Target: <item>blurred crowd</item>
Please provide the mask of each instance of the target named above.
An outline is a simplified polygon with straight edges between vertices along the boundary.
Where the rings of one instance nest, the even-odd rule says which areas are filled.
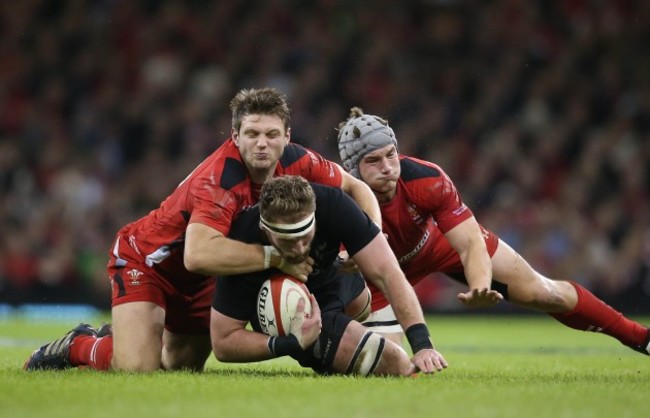
[[[240,88],[274,86],[288,95],[292,111],[292,139],[338,162],[335,127],[346,118],[352,105],[387,118],[397,135],[402,152],[435,162],[444,167],[481,223],[498,234],[548,277],[576,280],[627,314],[650,313],[650,53],[650,2],[639,0],[493,1],[429,0],[409,1],[313,0],[219,1],[23,0],[0,5],[0,303],[85,301],[107,309],[111,290],[104,268],[115,231],[153,209],[206,156],[230,136],[229,101]],[[450,283],[434,275],[418,289],[427,310],[460,309],[460,304],[449,296]]]

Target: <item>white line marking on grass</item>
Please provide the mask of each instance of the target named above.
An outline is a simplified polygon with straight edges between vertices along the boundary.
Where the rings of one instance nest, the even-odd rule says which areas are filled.
[[[39,346],[44,344],[42,341],[34,339],[20,339],[12,338],[0,337],[0,347],[28,347],[35,346],[33,347]]]

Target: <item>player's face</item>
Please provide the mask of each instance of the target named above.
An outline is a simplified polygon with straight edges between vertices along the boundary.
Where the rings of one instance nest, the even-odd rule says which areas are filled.
[[[398,179],[400,175],[400,168],[399,155],[395,146],[391,144],[366,154],[359,162],[359,171],[361,178],[375,193],[380,201],[385,201],[390,199],[394,196]]]
[[[265,229],[268,238],[270,242],[282,255],[290,264],[297,264],[303,262],[309,257],[309,253],[311,248],[311,244],[314,238],[316,231],[315,226],[305,234],[296,237],[288,238]],[[283,223],[283,218],[275,222]],[[292,223],[287,220],[287,224]]]
[[[245,116],[242,120],[241,126],[238,132],[233,129],[232,133],[232,137],[239,150],[244,162],[249,170],[254,174],[261,171],[266,172],[274,170],[277,163],[290,139],[290,130],[285,130],[283,121],[278,116],[272,115],[263,115],[254,114]]]

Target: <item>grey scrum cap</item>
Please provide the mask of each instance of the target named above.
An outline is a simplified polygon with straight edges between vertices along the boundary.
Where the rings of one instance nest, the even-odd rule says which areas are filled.
[[[339,154],[345,168],[350,174],[357,178],[360,178],[359,169],[359,162],[362,157],[368,153],[374,151],[387,145],[394,144],[397,148],[397,142],[394,132],[383,119],[373,115],[363,114],[359,116],[350,118],[339,130],[338,139],[338,144]]]

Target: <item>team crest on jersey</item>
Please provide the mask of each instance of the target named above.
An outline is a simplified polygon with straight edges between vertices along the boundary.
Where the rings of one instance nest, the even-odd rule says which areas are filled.
[[[416,206],[412,204],[408,204],[407,207],[408,212],[412,219],[415,224],[420,224],[423,220],[421,214],[417,211]]]
[[[140,277],[143,273],[142,272],[136,269],[132,269],[128,271],[127,270],[127,275],[130,276],[130,284],[133,286],[138,286],[142,283],[139,280],[139,275]]]

